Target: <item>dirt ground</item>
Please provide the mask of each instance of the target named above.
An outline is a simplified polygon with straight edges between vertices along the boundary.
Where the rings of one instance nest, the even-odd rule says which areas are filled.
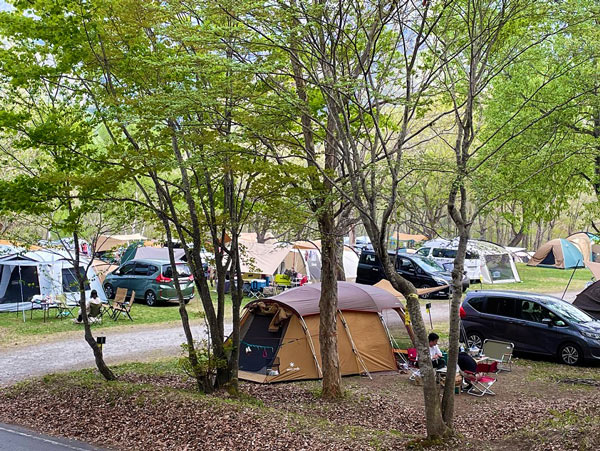
[[[232,398],[223,392],[207,396],[196,393],[190,380],[179,374],[158,375],[131,371],[121,373],[119,383],[105,383],[90,370],[84,376],[56,375],[0,390],[0,422],[16,423],[48,434],[80,439],[108,449],[192,450],[251,449],[404,449],[426,433],[423,410],[422,389],[409,381],[409,374],[381,373],[373,375],[373,380],[360,376],[344,378],[345,399],[328,403],[319,398],[320,381],[266,385],[241,383],[242,398]],[[520,360],[510,373],[499,374],[493,388],[497,395],[478,398],[462,393],[456,396],[455,424],[457,435],[449,441],[434,445],[434,449],[512,450],[517,448],[541,450],[600,449],[600,394],[598,368],[569,368],[561,365]],[[589,383],[566,384],[567,379]]]

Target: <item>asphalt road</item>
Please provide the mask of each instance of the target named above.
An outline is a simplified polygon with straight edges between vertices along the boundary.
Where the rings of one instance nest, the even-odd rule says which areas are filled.
[[[0,423],[0,451],[57,451],[76,450],[87,451],[100,449],[82,442],[61,438],[52,437],[40,434],[30,430],[16,426]]]

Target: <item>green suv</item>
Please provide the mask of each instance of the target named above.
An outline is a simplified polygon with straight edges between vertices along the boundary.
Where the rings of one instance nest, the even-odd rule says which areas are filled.
[[[113,299],[117,288],[127,288],[129,297],[133,289],[136,299],[144,299],[147,305],[154,306],[165,301],[177,301],[178,297],[173,279],[173,273],[170,263],[166,260],[139,259],[126,262],[113,272],[107,275],[104,281],[104,290],[107,298]],[[187,264],[179,261],[176,265],[178,278],[186,304],[194,295],[194,283],[192,274]]]

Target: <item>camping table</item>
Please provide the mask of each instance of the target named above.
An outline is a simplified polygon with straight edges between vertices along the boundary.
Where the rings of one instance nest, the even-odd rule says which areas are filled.
[[[58,304],[56,302],[52,301],[41,301],[39,304],[41,307],[43,311],[43,320],[44,324],[46,322],[46,318],[50,319],[50,313],[49,313],[51,308],[58,308]]]

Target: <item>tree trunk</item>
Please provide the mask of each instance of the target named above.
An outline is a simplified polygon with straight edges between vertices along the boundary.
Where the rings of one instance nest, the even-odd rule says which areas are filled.
[[[520,230],[513,237],[510,241],[507,246],[510,247],[514,247],[518,245],[523,239],[525,236],[524,229],[524,225],[522,225]]]
[[[79,269],[80,265],[79,240],[78,233],[74,231],[73,235],[75,251],[75,260],[74,262],[75,272],[79,287],[80,299],[79,305],[81,310],[84,327],[84,337],[86,341],[91,348],[93,352],[97,369],[104,378],[109,381],[116,380],[116,377],[110,368],[106,364],[103,358],[102,352],[95,340],[92,334],[86,307],[85,280]]]
[[[343,396],[337,344],[337,305],[338,301],[337,290],[337,258],[335,228],[333,215],[331,207],[327,207],[319,216],[318,220],[321,237],[321,257],[322,261],[321,276],[321,295],[319,303],[320,319],[319,336],[323,375],[322,388],[322,398],[327,399],[337,399]]]
[[[454,386],[458,356],[460,336],[460,323],[459,310],[463,295],[462,282],[464,275],[464,264],[469,237],[470,227],[463,224],[465,223],[459,223],[459,243],[452,273],[452,285],[453,291],[450,309],[449,326],[449,344],[447,368],[446,379],[442,401],[442,413],[444,422],[449,428],[453,428],[454,404],[455,395],[454,392]]]
[[[414,286],[397,274],[394,263],[387,252],[386,238],[375,232],[373,224],[367,228],[375,251],[382,264],[386,276],[394,288],[405,296],[413,330],[416,341],[415,345],[418,353],[419,368],[423,381],[423,389],[427,434],[428,438],[435,439],[446,436],[449,431],[442,419],[440,400],[435,375],[430,356],[426,327],[421,314],[420,303]]]

